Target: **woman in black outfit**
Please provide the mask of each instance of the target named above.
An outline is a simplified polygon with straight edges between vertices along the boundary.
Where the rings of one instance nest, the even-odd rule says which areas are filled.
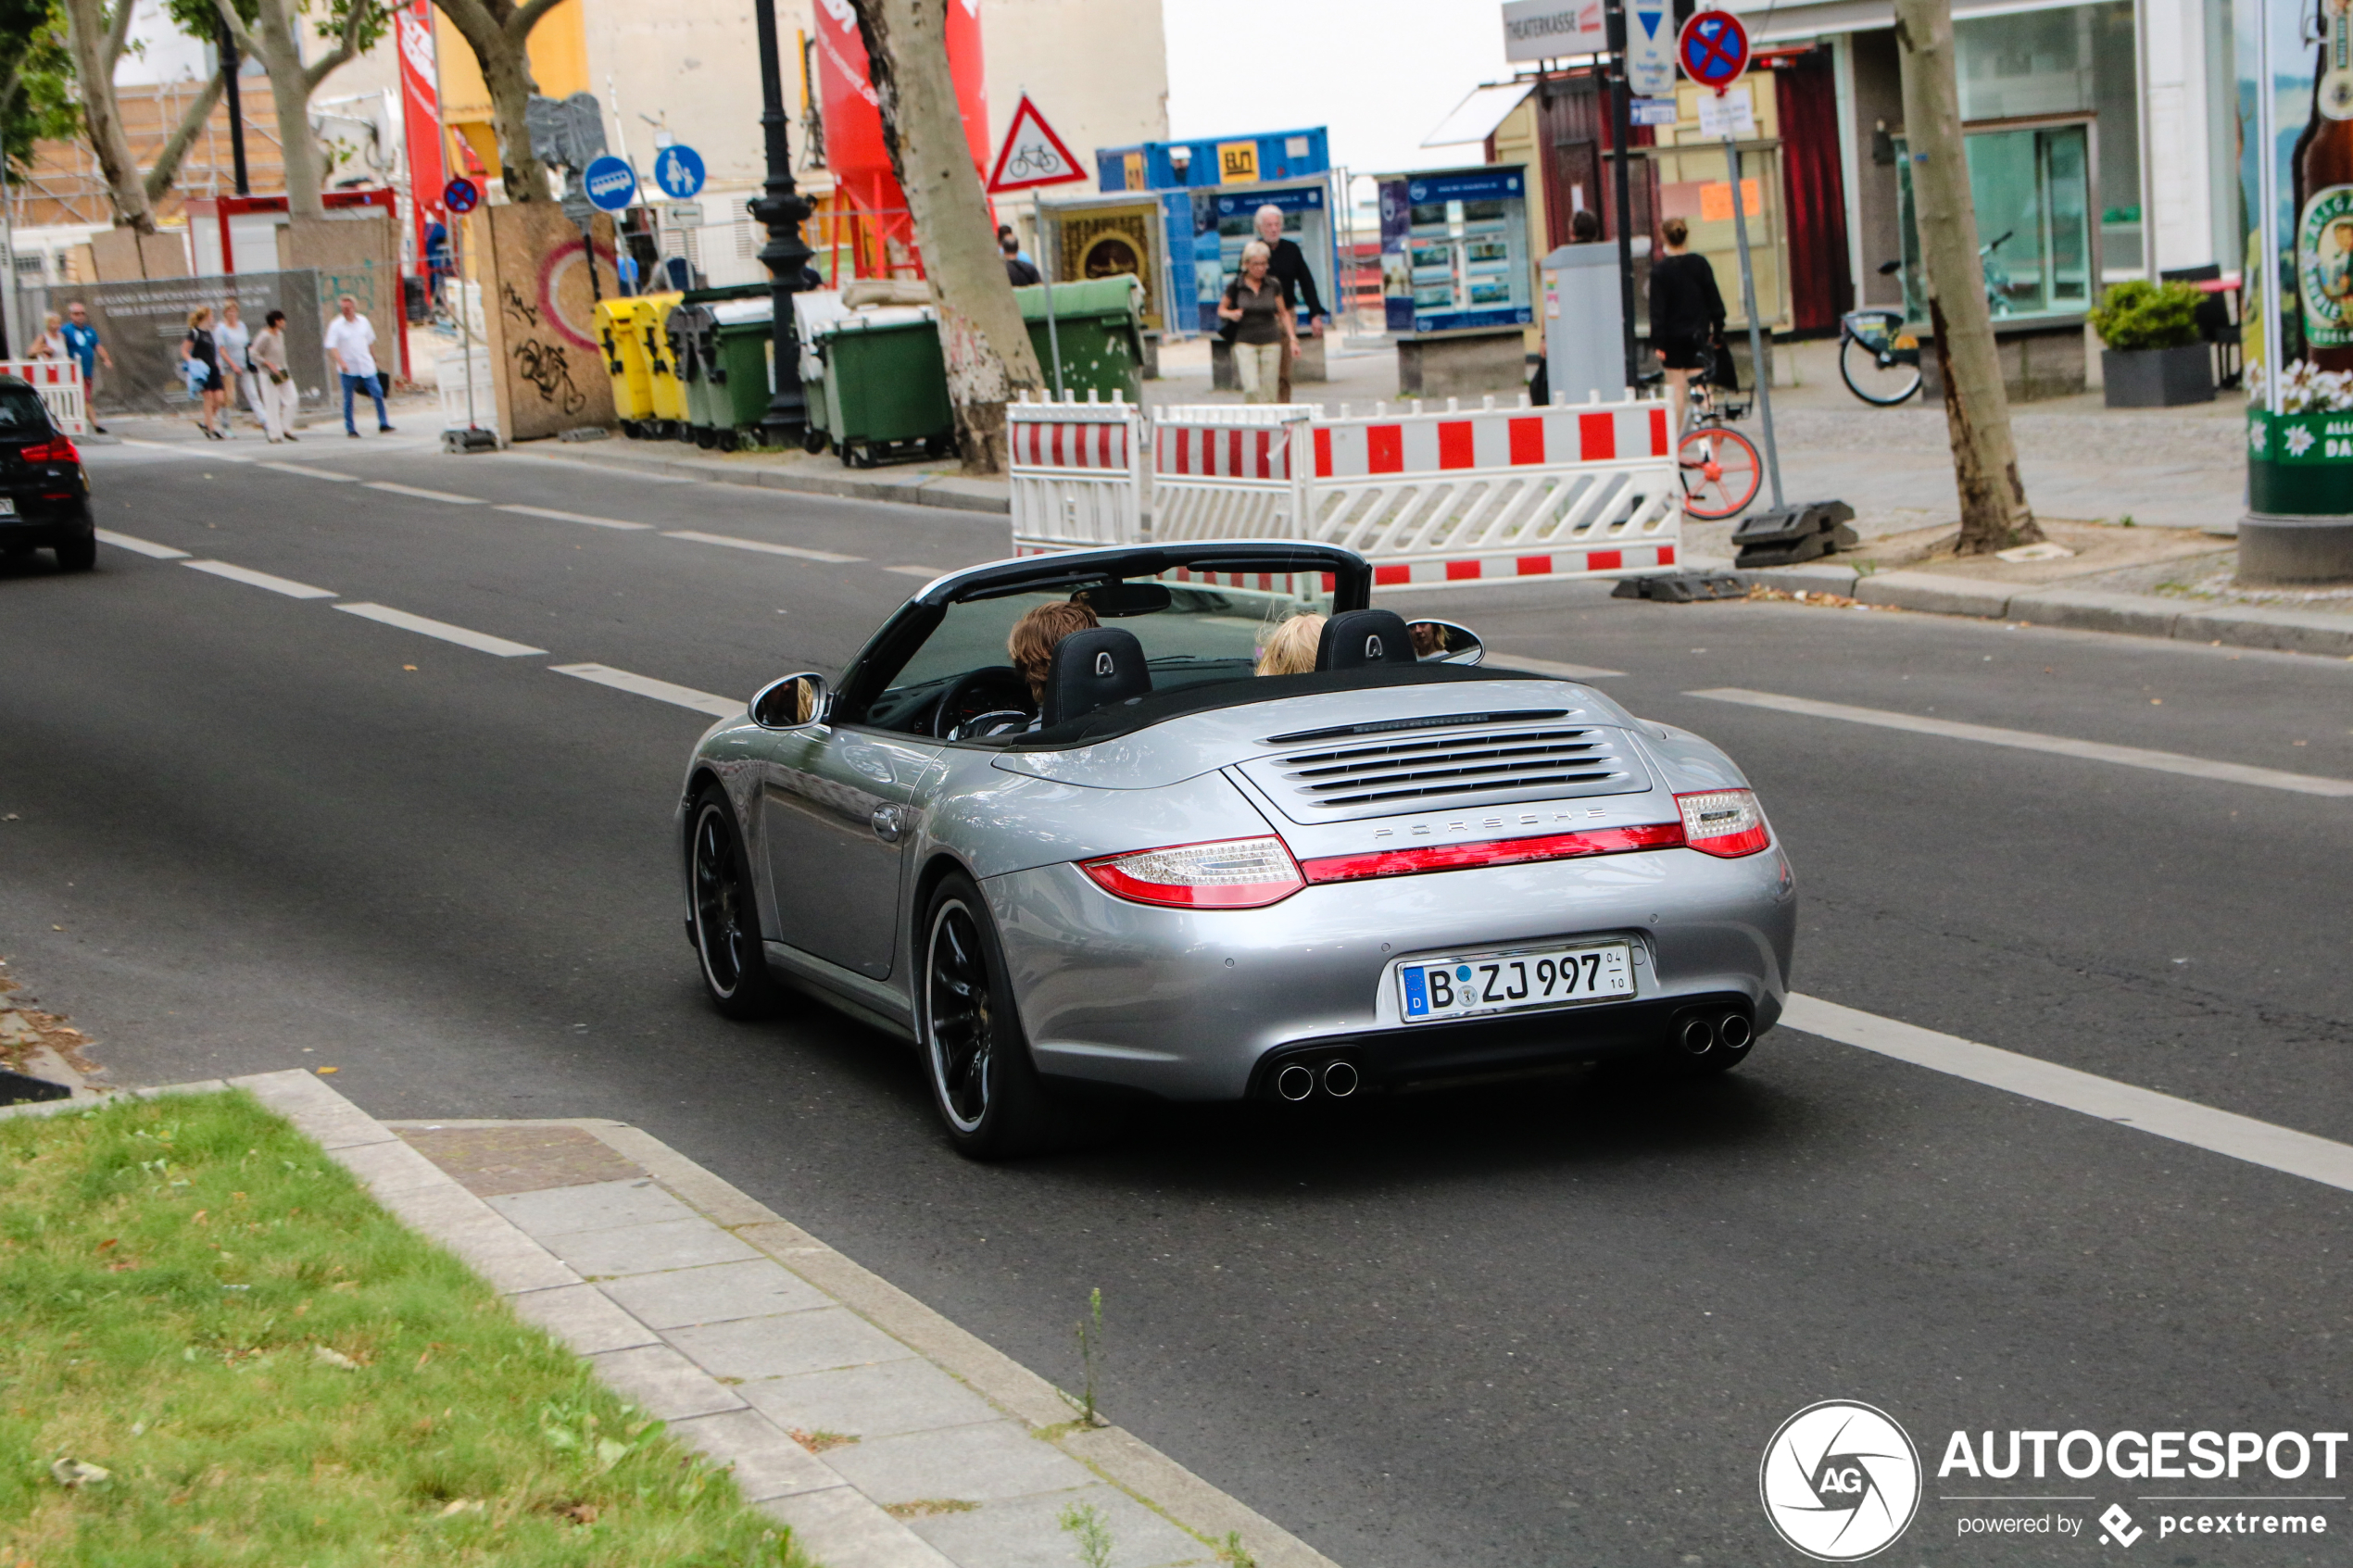
[[[1675,431],[1682,431],[1691,374],[1705,368],[1708,345],[1721,338],[1727,312],[1707,258],[1687,253],[1688,225],[1681,218],[1669,218],[1661,225],[1666,254],[1653,262],[1649,284],[1651,338],[1655,353],[1663,364],[1669,388]]]
[[[226,439],[225,433],[215,426],[216,416],[220,414],[226,400],[227,384],[221,371],[215,340],[210,328],[213,314],[209,308],[199,307],[187,317],[188,329],[180,351],[182,359],[201,365],[205,372],[201,381],[190,374],[191,388],[200,392],[202,408],[200,427],[208,438],[219,440]]]

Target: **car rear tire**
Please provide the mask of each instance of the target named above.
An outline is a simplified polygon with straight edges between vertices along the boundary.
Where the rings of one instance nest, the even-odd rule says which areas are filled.
[[[756,899],[749,862],[732,809],[724,792],[712,786],[697,797],[691,816],[687,846],[691,934],[706,989],[717,1010],[729,1018],[747,1021],[771,1015],[781,1001],[781,990],[767,969],[759,927]]]
[[[1059,1119],[1036,1071],[1018,1016],[1008,972],[986,902],[969,878],[954,873],[943,879],[929,899],[921,929],[917,986],[919,1047],[933,1100],[950,1142],[960,1153],[975,1160],[1000,1160],[1038,1152],[1055,1142]]]
[[[94,536],[86,536],[78,540],[54,546],[54,552],[60,570],[69,572],[80,572],[94,570],[96,561],[97,545]]]

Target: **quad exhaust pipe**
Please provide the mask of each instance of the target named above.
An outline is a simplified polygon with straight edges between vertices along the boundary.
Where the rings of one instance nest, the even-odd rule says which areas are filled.
[[[1319,1088],[1327,1098],[1343,1099],[1352,1097],[1361,1085],[1361,1073],[1353,1062],[1343,1057],[1324,1062],[1319,1068],[1298,1060],[1285,1065],[1276,1074],[1272,1084],[1277,1096],[1288,1102],[1303,1103],[1315,1096]]]

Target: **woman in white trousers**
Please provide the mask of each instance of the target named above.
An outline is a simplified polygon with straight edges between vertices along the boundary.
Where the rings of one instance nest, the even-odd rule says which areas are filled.
[[[251,338],[248,351],[254,370],[248,381],[248,395],[262,422],[267,439],[272,443],[296,440],[292,426],[299,394],[288,359],[284,326],[286,316],[283,310],[270,311],[263,331]]]

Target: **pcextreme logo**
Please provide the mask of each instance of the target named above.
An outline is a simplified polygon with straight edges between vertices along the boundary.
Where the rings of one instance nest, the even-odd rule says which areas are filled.
[[[1909,1436],[1896,1422],[1875,1407],[1853,1401],[1828,1400],[1805,1408],[1784,1422],[1766,1447],[1759,1473],[1760,1497],[1768,1520],[1790,1547],[1819,1562],[1846,1562],[1869,1558],[1900,1538],[1917,1512],[1921,1492],[1921,1463]]]

